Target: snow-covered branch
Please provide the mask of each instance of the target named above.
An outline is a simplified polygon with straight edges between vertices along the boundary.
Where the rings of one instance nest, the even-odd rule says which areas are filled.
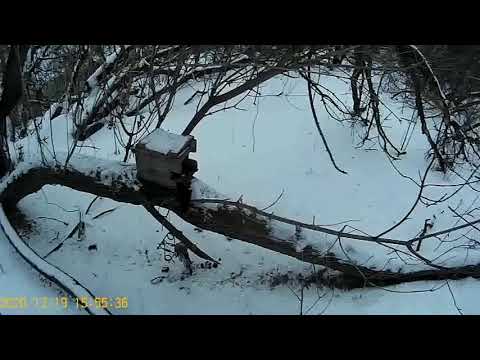
[[[395,283],[401,281],[410,281],[449,274],[456,274],[460,276],[469,276],[473,273],[480,275],[480,268],[473,264],[457,267],[447,268],[436,265],[421,256],[413,250],[413,244],[418,241],[471,226],[480,220],[406,241],[362,235],[331,229],[313,224],[308,224],[271,214],[260,210],[253,206],[229,200],[196,178],[192,183],[192,202],[190,208],[184,213],[174,190],[146,187],[137,181],[135,165],[87,156],[73,155],[66,169],[53,162],[44,163],[32,160],[20,164],[17,168],[0,186],[0,200],[7,209],[24,197],[39,190],[46,184],[58,184],[77,190],[112,199],[121,202],[139,205],[156,205],[169,209],[186,221],[198,227],[249,243],[311,263],[321,265],[340,272],[364,285]],[[379,270],[376,266],[364,264],[370,256],[368,249],[362,248],[363,244],[370,244],[387,247],[395,251],[403,251],[412,263],[418,261],[407,270]],[[57,154],[57,158],[65,157],[65,154]]]

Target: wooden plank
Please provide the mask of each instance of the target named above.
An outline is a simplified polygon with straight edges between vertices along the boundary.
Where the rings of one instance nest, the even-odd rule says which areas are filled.
[[[172,173],[181,174],[183,170],[182,165],[183,161],[188,158],[189,153],[192,151],[196,151],[196,141],[193,137],[189,136],[185,144],[178,153],[173,153],[164,154],[147,148],[144,143],[140,142],[136,146],[135,156],[136,160],[138,177],[159,185],[163,187],[173,188],[177,187],[175,181],[171,179]]]

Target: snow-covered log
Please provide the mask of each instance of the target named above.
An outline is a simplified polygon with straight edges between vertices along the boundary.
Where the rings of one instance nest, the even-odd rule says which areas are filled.
[[[418,280],[480,276],[480,267],[474,264],[450,268],[443,268],[428,262],[413,250],[413,243],[420,239],[413,239],[406,241],[371,237],[343,232],[311,224],[307,224],[273,215],[246,204],[229,200],[196,178],[192,183],[192,204],[185,213],[178,201],[174,190],[144,186],[136,179],[136,165],[84,156],[76,155],[72,157],[67,167],[56,165],[67,155],[57,154],[57,162],[28,161],[20,164],[17,168],[0,186],[0,199],[5,209],[13,206],[22,198],[41,189],[45,185],[59,184],[77,190],[112,199],[116,201],[138,205],[159,206],[169,209],[186,221],[200,228],[243,241],[314,264],[318,264],[340,272],[345,276],[356,281],[356,286],[373,285],[384,285]],[[413,258],[417,257],[424,261],[406,271],[381,270],[363,265],[368,254],[361,254],[361,242],[371,242],[410,250]],[[435,236],[447,230],[423,236],[423,238]],[[470,225],[466,224],[447,231],[453,231]]]

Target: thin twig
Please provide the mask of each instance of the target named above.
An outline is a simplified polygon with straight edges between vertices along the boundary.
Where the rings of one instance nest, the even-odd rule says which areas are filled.
[[[47,219],[57,221],[62,223],[67,226],[68,226],[68,223],[58,219],[54,218],[46,217],[44,216],[40,216],[36,218],[41,219]]]
[[[108,214],[106,213],[110,213],[117,209],[119,207],[114,207],[116,208],[109,209],[102,212],[98,214],[93,217],[92,218],[92,219],[96,219],[103,215]]]
[[[453,300],[454,304],[454,305],[456,309],[460,315],[464,315],[463,313],[457,304],[455,297],[451,288],[448,280],[446,280],[448,288]]]
[[[311,73],[307,72],[308,75],[304,78],[307,80],[307,85],[310,104],[310,106],[315,123],[315,124],[320,135],[322,139],[324,145],[332,163],[336,170],[344,174],[347,174],[347,172],[339,168],[336,163],[331,152],[325,137],[321,129],[317,116],[315,109],[311,87],[311,81],[310,74]]]
[[[144,208],[158,221],[173,235],[187,247],[191,251],[200,258],[219,264],[219,262],[215,260],[207,254],[200,249],[193,243],[180,231],[174,226],[164,217],[157,211],[153,205],[148,203],[144,204]]]
[[[89,211],[94,202],[100,197],[98,196],[96,196],[91,202],[87,208],[85,214],[88,214]]]
[[[264,211],[268,209],[273,206],[280,200],[284,193],[284,189],[283,188],[280,194],[275,201],[268,206],[260,210]]]

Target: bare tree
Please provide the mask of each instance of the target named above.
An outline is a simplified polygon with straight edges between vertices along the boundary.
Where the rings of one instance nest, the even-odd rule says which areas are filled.
[[[58,184],[118,201],[142,206],[182,243],[184,258],[189,263],[188,251],[204,259],[215,261],[160,214],[155,206],[171,210],[186,221],[199,227],[337,271],[357,286],[383,286],[402,282],[431,279],[449,279],[480,275],[480,264],[449,268],[420,254],[421,242],[440,241],[442,236],[477,228],[480,220],[466,218],[473,213],[462,213],[452,208],[451,213],[464,223],[431,233],[426,221],[418,236],[410,239],[391,239],[384,236],[403,223],[420,203],[435,204],[445,201],[449,198],[429,199],[423,190],[438,185],[427,183],[426,179],[435,162],[442,172],[455,171],[455,160],[463,157],[477,166],[450,196],[465,186],[474,187],[480,156],[477,150],[480,143],[475,130],[479,125],[472,117],[472,112],[480,104],[474,91],[454,100],[445,90],[448,84],[438,73],[435,64],[421,48],[413,45],[388,46],[346,45],[292,46],[219,46],[159,45],[144,47],[136,46],[70,47],[62,48],[61,54],[78,54],[74,62],[63,56],[58,66],[71,69],[57,101],[65,100],[75,123],[74,142],[68,154],[57,153],[53,162],[47,159],[6,179],[0,198],[6,210],[14,207],[19,200],[49,184]],[[197,101],[196,111],[181,134],[188,135],[212,113],[237,108],[248,96],[258,96],[258,86],[277,76],[292,76],[301,75],[306,83],[312,116],[333,165],[339,172],[346,173],[337,164],[316,112],[319,102],[333,116],[358,123],[366,129],[364,143],[371,132],[376,131],[389,160],[400,158],[407,151],[389,138],[382,125],[382,90],[394,97],[402,94],[405,103],[415,109],[421,129],[430,144],[431,158],[420,182],[410,178],[419,188],[410,210],[394,225],[376,236],[362,233],[348,226],[339,231],[278,216],[242,202],[223,198],[193,199],[186,211],[173,190],[144,187],[136,178],[136,165],[123,166],[123,172],[116,178],[106,180],[101,171],[119,164],[96,159],[97,168],[86,170],[77,164],[76,146],[107,124],[125,151],[123,160],[127,161],[136,143],[152,129],[161,127],[171,111],[176,93],[191,82],[202,82],[203,90],[198,91],[186,102]],[[6,137],[6,117],[17,103],[22,93],[21,87],[23,50],[12,46],[9,50],[0,108],[2,148],[0,162],[4,176],[11,168]],[[346,240],[358,245],[367,242],[389,249],[399,258],[424,264],[428,270],[401,273],[369,267],[345,251],[343,244]],[[340,100],[334,92],[322,86],[315,76],[323,75],[342,77],[349,80],[353,105],[351,109]],[[35,47],[30,52],[29,80],[50,52],[49,47]],[[313,233],[323,233],[326,240],[299,247],[300,239]],[[280,236],[273,230],[282,224],[292,231],[290,235]],[[200,180],[193,179],[193,186],[199,186]],[[65,166],[57,166],[60,159],[65,161]]]

